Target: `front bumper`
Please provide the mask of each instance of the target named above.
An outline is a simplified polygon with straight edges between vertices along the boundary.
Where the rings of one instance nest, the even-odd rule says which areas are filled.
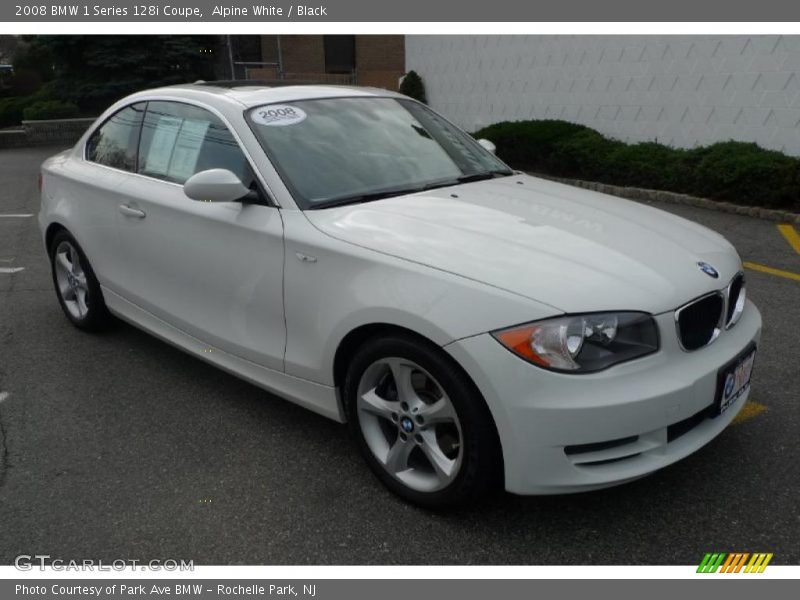
[[[657,353],[596,373],[575,375],[551,372],[530,364],[512,354],[487,333],[450,343],[445,349],[470,373],[486,400],[495,420],[504,453],[506,490],[521,494],[550,494],[575,492],[611,486],[642,477],[692,454],[719,434],[733,419],[746,402],[749,390],[721,415],[711,418],[707,409],[714,402],[718,369],[736,357],[749,343],[760,341],[761,315],[750,301],[736,326],[722,333],[713,344],[689,353],[679,348],[672,312],[655,316],[661,332],[661,348]]]

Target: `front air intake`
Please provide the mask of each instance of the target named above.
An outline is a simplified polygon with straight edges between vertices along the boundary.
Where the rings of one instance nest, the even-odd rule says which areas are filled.
[[[677,310],[675,314],[679,340],[683,349],[691,351],[706,346],[716,339],[721,329],[724,305],[724,298],[721,292],[714,292],[693,301]]]
[[[744,307],[744,291],[745,283],[743,274],[739,273],[731,282],[728,289],[728,300],[725,323],[726,327],[731,327],[736,321],[740,315]]]

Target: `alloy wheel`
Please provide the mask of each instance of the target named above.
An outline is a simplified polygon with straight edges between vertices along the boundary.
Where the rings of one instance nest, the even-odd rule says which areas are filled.
[[[54,262],[56,278],[59,293],[67,310],[73,318],[80,320],[85,318],[89,310],[89,288],[85,271],[81,263],[80,256],[75,246],[68,241],[62,241],[57,247],[54,256]]]
[[[359,425],[367,446],[386,472],[413,490],[424,492],[434,492],[444,488],[454,481],[460,471],[463,453],[463,434],[457,413],[450,399],[432,375],[413,361],[397,357],[387,357],[373,362],[363,373],[358,384],[357,409]]]

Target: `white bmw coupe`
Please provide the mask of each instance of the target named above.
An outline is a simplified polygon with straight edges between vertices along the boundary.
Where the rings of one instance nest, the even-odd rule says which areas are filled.
[[[46,160],[42,168],[40,225],[59,301],[68,319],[81,329],[98,330],[114,315],[271,392],[337,421],[347,422],[369,466],[390,490],[425,507],[472,500],[500,487],[518,494],[566,493],[606,487],[639,478],[697,451],[725,428],[745,403],[762,323],[757,308],[746,299],[741,259],[724,237],[691,222],[644,205],[524,175],[495,158],[490,141],[474,139],[425,106],[402,95],[375,89],[317,86],[264,87],[221,82],[154,89],[129,96],[107,110],[72,149]]]

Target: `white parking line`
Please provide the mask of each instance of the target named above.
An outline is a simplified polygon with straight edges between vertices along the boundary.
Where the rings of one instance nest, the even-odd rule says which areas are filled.
[[[0,267],[0,274],[11,274],[19,272],[24,270],[24,268],[22,267]]]
[[[0,218],[29,218],[33,216],[33,214],[0,214]]]
[[[9,396],[10,394],[7,392],[0,392],[0,403],[4,402]]]

